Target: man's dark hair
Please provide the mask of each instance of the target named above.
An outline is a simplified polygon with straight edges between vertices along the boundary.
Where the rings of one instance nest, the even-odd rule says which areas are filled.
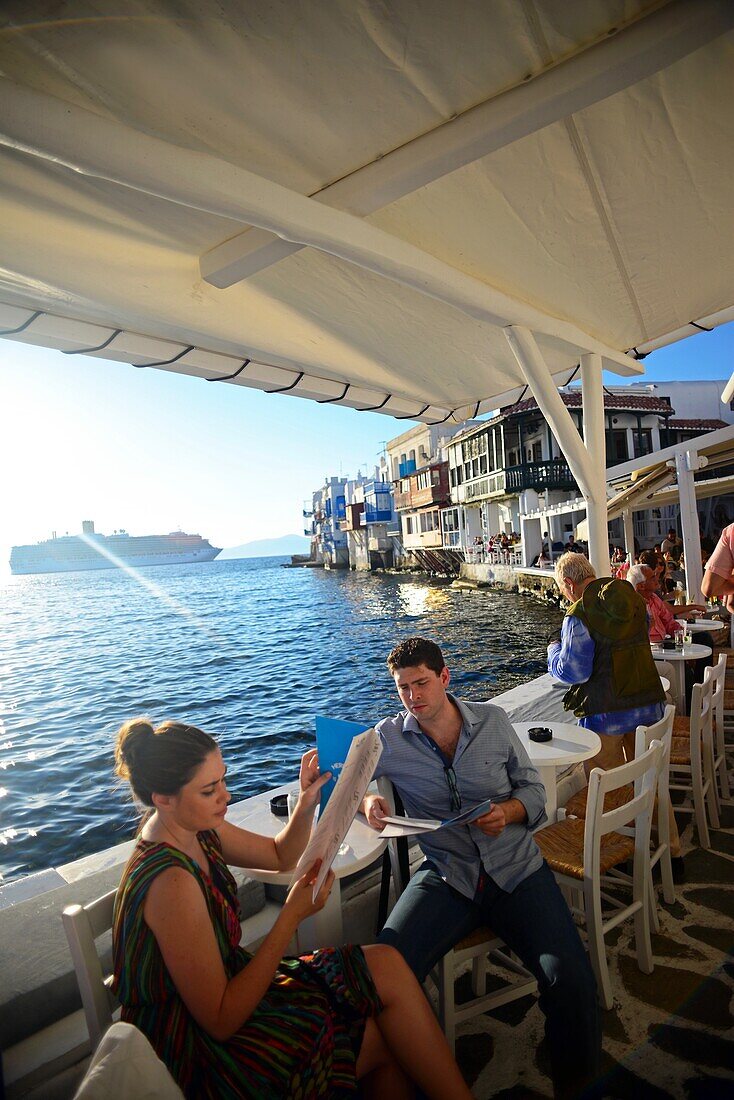
[[[390,653],[387,659],[387,665],[390,673],[394,674],[397,670],[425,665],[429,669],[439,675],[445,666],[444,658],[440,647],[433,641],[420,637],[411,637],[396,645]]]
[[[653,550],[644,550],[639,556],[639,563],[648,566],[654,570],[657,565],[657,556]]]

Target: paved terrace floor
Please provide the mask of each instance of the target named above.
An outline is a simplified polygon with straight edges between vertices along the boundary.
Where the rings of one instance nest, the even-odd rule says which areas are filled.
[[[721,828],[711,832],[712,849],[704,851],[693,842],[695,836],[689,815],[679,815],[687,882],[676,887],[676,903],[660,907],[660,933],[653,936],[654,972],[643,975],[636,966],[631,920],[608,934],[610,971],[615,999],[613,1010],[603,1013],[603,1077],[593,1095],[628,1100],[721,1100],[734,1098],[734,1036],[732,1008],[734,989],[734,804],[722,805]],[[552,1096],[548,1059],[543,1042],[543,1016],[535,998],[528,997],[466,1022],[458,1031],[456,1056],[475,1096],[480,1099],[526,1100]],[[457,981],[457,1001],[466,1000],[470,993],[468,972]],[[569,1036],[569,1050],[573,1051],[573,1037]]]

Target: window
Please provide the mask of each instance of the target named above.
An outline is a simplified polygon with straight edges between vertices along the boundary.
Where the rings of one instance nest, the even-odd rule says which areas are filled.
[[[607,465],[613,465],[627,461],[629,457],[627,437],[627,429],[613,429],[607,436],[606,447],[607,445]]]
[[[443,512],[443,529],[446,533],[459,531],[459,522],[458,509],[450,509]]]
[[[542,443],[539,439],[533,443],[532,448],[532,456],[531,461],[536,462],[542,461]]]
[[[651,429],[642,429],[639,433],[633,429],[634,451],[634,457],[640,457],[652,453],[653,448],[652,443],[652,433]]]

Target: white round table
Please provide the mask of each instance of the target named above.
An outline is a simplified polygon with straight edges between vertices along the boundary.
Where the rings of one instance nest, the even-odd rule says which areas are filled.
[[[546,791],[546,813],[550,823],[555,822],[557,810],[556,779],[556,769],[560,767],[564,768],[596,756],[601,747],[600,739],[596,733],[574,724],[540,719],[534,722],[513,723],[513,727],[525,749],[533,765],[537,768]],[[528,731],[537,726],[550,728],[553,734],[552,739],[546,742],[537,742],[530,740]]]
[[[357,814],[345,838],[346,848],[337,855],[332,866],[335,873],[335,881],[325,906],[320,912],[300,923],[296,936],[298,953],[308,952],[318,947],[339,946],[344,942],[340,880],[372,864],[383,852],[388,842],[379,832],[371,828],[362,815]],[[227,820],[240,827],[265,836],[274,836],[287,824],[287,818],[274,816],[270,810],[270,798],[297,788],[298,780],[229,806]],[[294,871],[276,872],[246,867],[246,874],[263,883],[290,886]]]
[[[683,715],[687,713],[685,690],[684,662],[688,660],[696,660],[711,655],[712,651],[711,647],[697,643],[685,644],[682,648],[664,649],[660,643],[652,643],[651,647],[653,659],[658,662],[670,662],[676,676],[674,691],[676,698],[676,706],[679,714]]]
[[[727,624],[717,620],[703,619],[698,619],[688,622],[684,620],[678,619],[676,621],[682,626],[684,630],[692,633],[703,632],[714,632],[726,628]]]

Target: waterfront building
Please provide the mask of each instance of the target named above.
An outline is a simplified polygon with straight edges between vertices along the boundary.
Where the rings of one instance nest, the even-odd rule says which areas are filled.
[[[343,568],[349,565],[349,554],[346,533],[340,529],[340,522],[344,520],[346,513],[346,489],[347,479],[343,477],[331,477],[325,479],[324,484],[313,493],[311,515],[304,511],[304,517],[311,523],[303,529],[311,538],[311,556],[312,560],[329,568]]]
[[[339,522],[340,531],[347,536],[349,567],[356,570],[368,570],[392,567],[399,556],[401,545],[399,538],[399,526],[394,507],[392,486],[386,479],[386,464],[376,468],[371,478],[361,477],[347,481],[345,515]]]
[[[467,429],[467,424],[420,424],[386,443],[387,461],[394,489],[395,510],[399,518],[401,547],[396,563],[407,566],[415,565],[433,572],[456,572],[462,558],[457,547],[446,544],[442,523],[442,513],[450,501],[448,474],[445,451],[448,440]]]
[[[541,534],[559,549],[586,516],[579,488],[555,436],[533,397],[503,408],[495,416],[454,436],[446,447],[452,503],[441,512],[444,549],[460,553],[467,561],[483,557],[488,539],[499,533],[520,532],[526,515],[546,514],[548,524],[533,542],[532,558],[539,554]],[[734,422],[734,412],[719,399],[724,382],[692,381],[607,388],[604,394],[605,459],[608,469]],[[661,539],[669,526],[676,524],[675,509],[671,506],[637,514],[634,533],[644,545]],[[559,392],[579,434],[583,438],[582,394],[579,387],[566,387]],[[622,520],[616,519],[609,528],[611,539],[623,543]],[[674,396],[683,409],[700,415],[683,418],[675,417]],[[562,507],[570,501],[577,507]]]

